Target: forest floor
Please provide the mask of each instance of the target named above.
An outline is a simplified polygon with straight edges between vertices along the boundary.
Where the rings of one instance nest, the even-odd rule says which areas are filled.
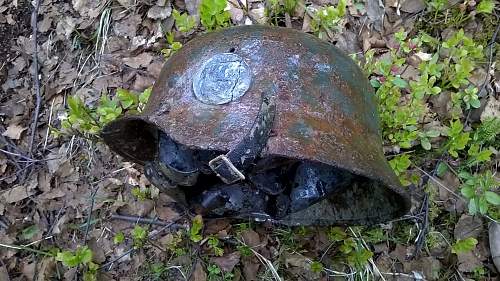
[[[499,220],[499,132],[500,92],[498,16],[498,2],[489,0],[466,1],[454,0],[347,0],[199,0],[40,0],[37,8],[35,0],[0,0],[0,280],[411,280],[498,280],[499,275],[490,253],[488,227]],[[413,194],[411,212],[401,219],[372,227],[285,227],[248,221],[210,220],[181,213],[170,204],[171,200],[148,182],[141,166],[123,160],[102,143],[97,134],[102,125],[128,110],[127,99],[138,107],[155,81],[168,57],[186,42],[211,29],[244,24],[259,24],[285,26],[316,35],[352,56],[362,67],[376,91],[387,159],[405,187]],[[32,23],[34,9],[38,9],[35,40]],[[68,101],[82,101],[72,108]]]

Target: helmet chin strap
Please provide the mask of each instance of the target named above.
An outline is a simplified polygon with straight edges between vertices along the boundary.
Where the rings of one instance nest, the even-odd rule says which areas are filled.
[[[237,145],[227,153],[218,156],[210,160],[208,164],[212,172],[226,184],[231,184],[246,179],[244,173],[256,160],[265,146],[269,137],[274,121],[276,112],[275,94],[276,90],[273,86],[271,89],[262,95],[260,108],[252,127]],[[151,177],[155,177],[161,173],[162,178],[156,177],[161,181],[166,178],[169,186],[192,186],[196,184],[200,171],[200,163],[193,163],[194,157],[191,150],[180,146],[168,137],[159,135],[158,152],[154,164],[150,163],[148,170],[156,170],[157,172],[149,172]],[[191,165],[184,165],[181,168],[177,163],[191,163]]]
[[[208,163],[212,170],[224,183],[229,184],[237,182],[245,179],[244,171],[248,169],[254,162],[266,145],[268,139],[273,125],[276,113],[276,105],[275,101],[276,97],[276,88],[272,87],[271,90],[262,94],[262,100],[258,114],[250,130],[237,145],[228,152],[213,159]]]

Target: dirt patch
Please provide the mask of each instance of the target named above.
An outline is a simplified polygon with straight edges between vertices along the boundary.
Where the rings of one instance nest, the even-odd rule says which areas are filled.
[[[31,18],[31,11],[32,7],[28,1],[19,1],[17,7],[10,5],[10,9],[6,10],[3,14],[0,14],[0,33],[1,37],[0,42],[0,56],[2,63],[0,66],[0,84],[4,83],[7,77],[7,65],[13,58],[17,56],[17,52],[12,49],[16,38],[20,36],[28,36],[31,32],[30,20]]]

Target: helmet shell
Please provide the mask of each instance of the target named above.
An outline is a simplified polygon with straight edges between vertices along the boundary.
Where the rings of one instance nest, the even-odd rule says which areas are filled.
[[[130,160],[140,163],[154,158],[156,146],[155,129],[160,129],[176,141],[195,149],[227,151],[237,144],[251,128],[259,109],[262,92],[275,91],[276,99],[276,114],[270,136],[262,153],[262,157],[275,156],[316,161],[347,170],[376,182],[370,187],[380,189],[380,196],[386,198],[381,207],[391,209],[387,204],[394,206],[385,219],[404,214],[409,209],[409,201],[393,171],[384,157],[374,92],[362,71],[348,56],[334,46],[311,35],[291,29],[256,25],[234,27],[200,35],[186,44],[166,62],[154,87],[149,101],[141,115],[124,117],[108,124],[103,131],[103,138],[111,148]],[[246,91],[233,100],[222,104],[211,104],[199,99],[197,88],[200,71],[211,58],[230,53],[237,55],[244,61],[250,76]],[[360,191],[366,194],[366,202],[361,204],[373,204],[369,189]],[[338,215],[337,220],[341,222],[346,215]],[[333,211],[327,215],[336,216]],[[364,222],[357,217],[356,222]],[[339,196],[339,200],[348,200]]]

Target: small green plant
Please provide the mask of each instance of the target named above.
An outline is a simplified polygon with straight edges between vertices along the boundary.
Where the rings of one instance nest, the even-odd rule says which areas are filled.
[[[124,242],[125,241],[125,237],[124,233],[120,231],[121,232],[116,233],[113,239],[114,244],[120,244]]]
[[[485,276],[486,278],[487,271],[484,267],[480,266],[475,268],[474,267],[473,274],[473,280],[484,280]]]
[[[228,4],[227,0],[202,0],[200,6],[200,17],[202,25],[208,30],[212,30],[216,29],[220,27],[225,27],[229,25],[230,19],[230,15],[226,8]]]
[[[269,0],[268,2],[267,0],[268,7],[267,11],[268,15],[271,19],[272,23],[277,26],[279,24],[278,19],[283,18],[285,13],[292,14],[295,10],[297,4],[297,0]]]
[[[131,192],[134,197],[141,201],[143,201],[147,199],[151,199],[151,190],[148,188],[135,187],[131,189]]]
[[[233,280],[234,276],[234,274],[229,272],[224,273],[217,265],[212,265],[214,264],[207,266],[208,275],[207,277],[209,281],[229,281]]]
[[[388,162],[395,173],[399,178],[402,185],[406,186],[411,184],[411,183],[408,179],[406,173],[411,164],[410,155],[408,154],[403,154],[396,156]]]
[[[220,242],[218,238],[216,236],[212,235],[213,236],[210,236],[207,243],[208,243],[209,248],[213,250],[215,255],[218,256],[222,256],[224,255],[224,251],[223,248],[220,247]]]
[[[185,33],[190,31],[193,30],[196,25],[196,20],[194,16],[190,16],[186,13],[181,13],[178,11],[174,9],[172,12],[172,14],[174,18],[177,29],[181,32]]]
[[[141,112],[148,100],[151,93],[151,87],[139,94],[133,93],[124,89],[117,89],[116,95],[111,99],[107,94],[103,94],[95,107],[87,106],[79,97],[73,96],[68,96],[68,109],[65,116],[60,117],[63,130],[66,130],[73,134],[79,134],[83,136],[88,136],[92,138],[98,138],[98,134],[104,125],[114,120],[125,112],[132,113]],[[57,136],[62,132],[54,129],[51,131]]]
[[[440,132],[436,130],[429,130],[424,132],[420,131],[418,132],[421,146],[426,150],[431,150],[432,146],[431,145],[430,139],[440,136]]]
[[[168,32],[166,35],[166,40],[168,45],[167,47],[162,49],[161,52],[164,56],[166,60],[176,52],[181,49],[183,45],[179,42],[174,40],[174,35],[172,32]]]
[[[98,265],[92,262],[92,251],[86,246],[79,247],[74,251],[63,251],[56,254],[56,260],[62,262],[66,266],[72,268],[81,266],[85,267],[83,279],[85,281],[97,281],[97,275]]]
[[[471,237],[464,239],[460,239],[455,242],[452,246],[452,250],[451,251],[456,254],[468,252],[473,250],[477,244],[478,242],[475,238]]]
[[[169,268],[165,265],[161,263],[157,262],[153,263],[148,263],[146,269],[147,280],[156,281],[168,280],[167,279],[168,277],[166,273],[168,272]]]
[[[201,234],[201,232],[203,228],[203,221],[201,216],[200,215],[196,215],[198,216],[195,216],[192,222],[191,228],[189,230],[189,236],[190,240],[196,243],[202,240],[203,238]]]
[[[243,257],[248,257],[252,255],[252,252],[251,248],[247,245],[239,245],[238,244],[237,249]]]
[[[343,229],[339,227],[330,227],[327,233],[327,235],[328,239],[332,242],[337,242],[345,240],[347,237],[347,235]]]
[[[345,0],[339,0],[337,7],[333,6],[328,6],[320,8],[314,15],[311,25],[312,30],[318,35],[318,37],[323,39],[327,38],[327,32],[337,32],[341,30],[339,25],[346,13],[346,7],[347,5]]]
[[[496,117],[490,117],[483,121],[479,127],[475,131],[473,137],[473,141],[479,145],[495,145],[496,148],[499,148],[500,142],[496,141],[496,137],[500,135],[500,118]]]
[[[463,132],[463,124],[457,118],[457,120],[450,122],[450,126],[447,130],[446,133],[448,137],[448,142],[447,140],[446,146],[450,155],[456,158],[458,157],[458,151],[464,150],[470,139],[470,132]]]
[[[138,249],[144,246],[144,245],[148,238],[148,229],[140,226],[141,225],[135,225],[134,229],[132,231],[132,236],[134,247],[134,248]]]
[[[212,265],[214,264],[207,266],[208,276],[208,280],[218,280],[220,277],[222,272],[221,272],[220,268],[216,265]]]
[[[321,273],[323,271],[324,267],[322,263],[317,261],[312,261],[310,264],[310,268],[312,272],[317,273]]]
[[[363,233],[363,237],[366,242],[371,243],[379,243],[387,239],[383,229],[379,227],[375,227],[364,231]]]
[[[477,5],[476,10],[477,13],[490,14],[492,13],[494,8],[495,4],[493,0],[481,0],[479,4]]]
[[[461,192],[469,201],[468,205],[469,213],[473,215],[478,213],[486,215],[492,206],[496,208],[500,205],[500,195],[498,195],[498,190],[500,182],[495,177],[489,170],[480,174],[471,174],[466,171],[459,173],[459,177],[464,180],[464,184],[461,187]]]
[[[32,225],[27,227],[22,230],[19,236],[20,239],[25,240],[31,240],[39,231],[39,229],[37,225]]]

